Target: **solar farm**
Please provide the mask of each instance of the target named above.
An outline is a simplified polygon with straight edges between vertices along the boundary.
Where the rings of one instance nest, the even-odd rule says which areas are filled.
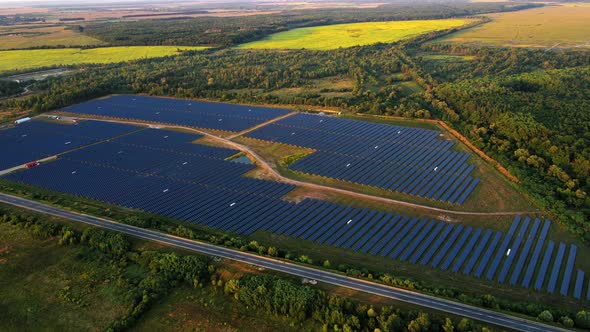
[[[286,109],[248,106],[197,101],[191,101],[175,99],[120,95],[103,99],[99,99],[68,107],[61,110],[64,112],[147,122],[226,131],[241,131],[290,112]]]
[[[590,300],[590,280],[576,262],[578,248],[574,245],[549,238],[553,224],[551,220],[523,215],[515,217],[508,231],[466,225],[370,208],[362,208],[308,197],[296,203],[284,197],[296,189],[296,185],[246,176],[257,165],[233,158],[241,154],[239,150],[194,143],[203,136],[198,134],[91,120],[83,120],[76,124],[63,124],[35,120],[0,131],[0,147],[12,156],[2,162],[3,169],[61,152],[57,159],[32,168],[6,174],[1,178],[55,191],[161,215],[221,231],[248,236],[265,232],[404,263],[551,294],[558,294],[583,301]],[[453,141],[440,139],[437,131],[369,123],[305,114],[297,114],[260,127],[246,135],[252,138],[313,148],[315,152],[291,165],[292,169],[460,204],[465,200],[478,184],[478,179],[470,175],[475,167],[468,162],[469,154],[452,151]],[[288,113],[283,110],[144,97],[119,96],[78,105],[62,110],[69,113],[97,114],[104,117],[137,120],[227,131],[241,131]]]
[[[439,139],[440,131],[394,126],[333,118],[308,114],[298,114],[260,128],[246,135],[248,137],[304,147],[313,148],[316,152],[290,165],[290,169],[305,173],[317,175],[421,197],[453,203],[462,204],[479,183],[479,179],[469,175],[475,168],[468,163],[469,154],[451,150],[454,141]]]
[[[77,125],[68,125],[42,121],[30,121],[6,130],[0,130],[0,151],[2,151],[2,157],[0,160],[0,170],[18,166],[31,161],[45,158],[65,151],[70,150],[111,137],[121,135],[128,132],[139,129],[130,125],[120,124],[113,124],[91,121],[82,122]]]

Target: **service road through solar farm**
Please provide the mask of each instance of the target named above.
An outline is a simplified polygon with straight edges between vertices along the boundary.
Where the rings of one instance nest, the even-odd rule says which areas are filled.
[[[589,301],[588,264],[579,258],[580,244],[558,236],[560,225],[534,211],[467,211],[462,206],[469,200],[482,199],[475,194],[486,183],[479,178],[474,155],[440,131],[343,119],[333,116],[297,113],[287,109],[138,96],[121,95],[95,100],[59,110],[63,118],[58,120],[40,117],[0,131],[0,148],[11,153],[2,160],[0,170],[29,165],[3,175],[1,180],[172,218],[199,227],[255,239],[261,236],[305,247],[322,248],[337,255],[359,257],[388,266],[398,266],[408,270],[421,270],[448,278],[473,282],[485,287],[496,287],[533,297],[547,296],[574,303]],[[284,166],[291,171],[331,179],[377,190],[406,195],[408,201],[397,200],[285,177],[267,160],[243,142],[261,142],[280,148],[309,151]],[[307,194],[311,191],[349,198],[344,201]],[[54,159],[34,166],[29,162],[57,155]],[[520,327],[493,322],[503,326],[526,330]],[[429,204],[412,202],[413,197]],[[80,118],[74,123],[70,120],[73,115]]]

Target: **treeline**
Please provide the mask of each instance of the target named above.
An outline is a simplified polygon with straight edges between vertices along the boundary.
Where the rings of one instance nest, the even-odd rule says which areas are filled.
[[[182,98],[205,98],[258,104],[262,103],[314,105],[329,107],[339,107],[355,112],[426,117],[430,116],[431,103],[419,94],[404,94],[400,83],[420,78],[412,74],[409,66],[399,58],[399,51],[386,44],[372,46],[333,50],[328,52],[302,50],[289,52],[255,51],[248,52],[232,50],[210,53],[188,52],[179,56],[117,64],[94,66],[83,66],[84,70],[74,75],[61,78],[51,78],[36,84],[34,88],[48,91],[23,100],[12,101],[8,106],[34,110],[39,112],[62,107],[67,105],[112,93],[141,93]],[[293,95],[280,93],[280,89],[313,86],[318,80],[331,77],[342,77],[353,81],[353,87],[348,93],[336,94],[315,92]]]
[[[562,69],[566,68],[590,65],[590,52],[577,50],[564,50],[548,51],[544,49],[510,48],[489,48],[466,46],[458,44],[428,43],[426,44],[410,44],[406,52],[416,59],[417,63],[438,82],[445,82],[482,77],[492,75],[510,75],[541,70]],[[429,60],[428,55],[443,55],[441,59]],[[457,56],[456,59],[444,60],[445,55]]]
[[[0,80],[0,98],[5,97],[12,96],[20,93],[24,90],[21,84],[14,81],[8,80]]]
[[[540,71],[508,76],[496,76],[441,84],[434,89],[434,94],[458,113],[458,117],[451,118],[445,113],[438,114],[453,124],[476,145],[510,168],[521,180],[526,189],[540,202],[567,224],[572,231],[588,243],[590,239],[590,198],[590,118],[590,65],[576,68]]]
[[[110,22],[90,23],[86,25],[84,30],[86,34],[112,44],[119,45],[210,45],[223,46],[234,45],[260,39],[270,34],[295,28],[331,24],[376,21],[424,19],[439,19],[480,14],[494,12],[518,10],[538,6],[537,4],[477,3],[464,2],[442,3],[418,3],[403,2],[399,3],[383,5],[376,8],[354,9],[322,9],[291,11],[287,11],[276,14],[234,17],[204,17],[188,19],[158,20],[142,20],[134,22]]]

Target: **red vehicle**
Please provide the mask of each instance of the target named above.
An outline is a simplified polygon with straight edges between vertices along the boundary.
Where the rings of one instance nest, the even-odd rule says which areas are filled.
[[[31,162],[30,162],[26,164],[25,163],[25,168],[28,169],[30,169],[31,168],[39,165],[39,163],[35,161]]]

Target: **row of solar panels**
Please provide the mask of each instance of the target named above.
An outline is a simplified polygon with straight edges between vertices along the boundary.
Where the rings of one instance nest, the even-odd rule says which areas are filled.
[[[440,132],[422,129],[401,127],[347,120],[307,114],[297,114],[257,129],[246,135],[251,138],[317,149],[317,151],[289,166],[292,170],[380,188],[393,191],[462,205],[479,183],[479,179],[469,176],[475,168],[466,162],[470,154],[450,150],[454,143],[450,141],[439,139]]]
[[[34,120],[6,129],[0,130],[0,150],[2,154],[0,161],[0,170],[6,169],[22,165],[26,163],[47,157],[115,136],[121,135],[139,129],[138,127],[121,124],[117,124],[89,121],[82,121],[76,124],[61,124],[53,122]]]
[[[63,112],[110,117],[193,127],[213,129],[227,131],[241,131],[280,116],[289,113],[288,109],[249,106],[209,102],[139,96],[120,95],[107,98],[94,100],[62,109]]]

